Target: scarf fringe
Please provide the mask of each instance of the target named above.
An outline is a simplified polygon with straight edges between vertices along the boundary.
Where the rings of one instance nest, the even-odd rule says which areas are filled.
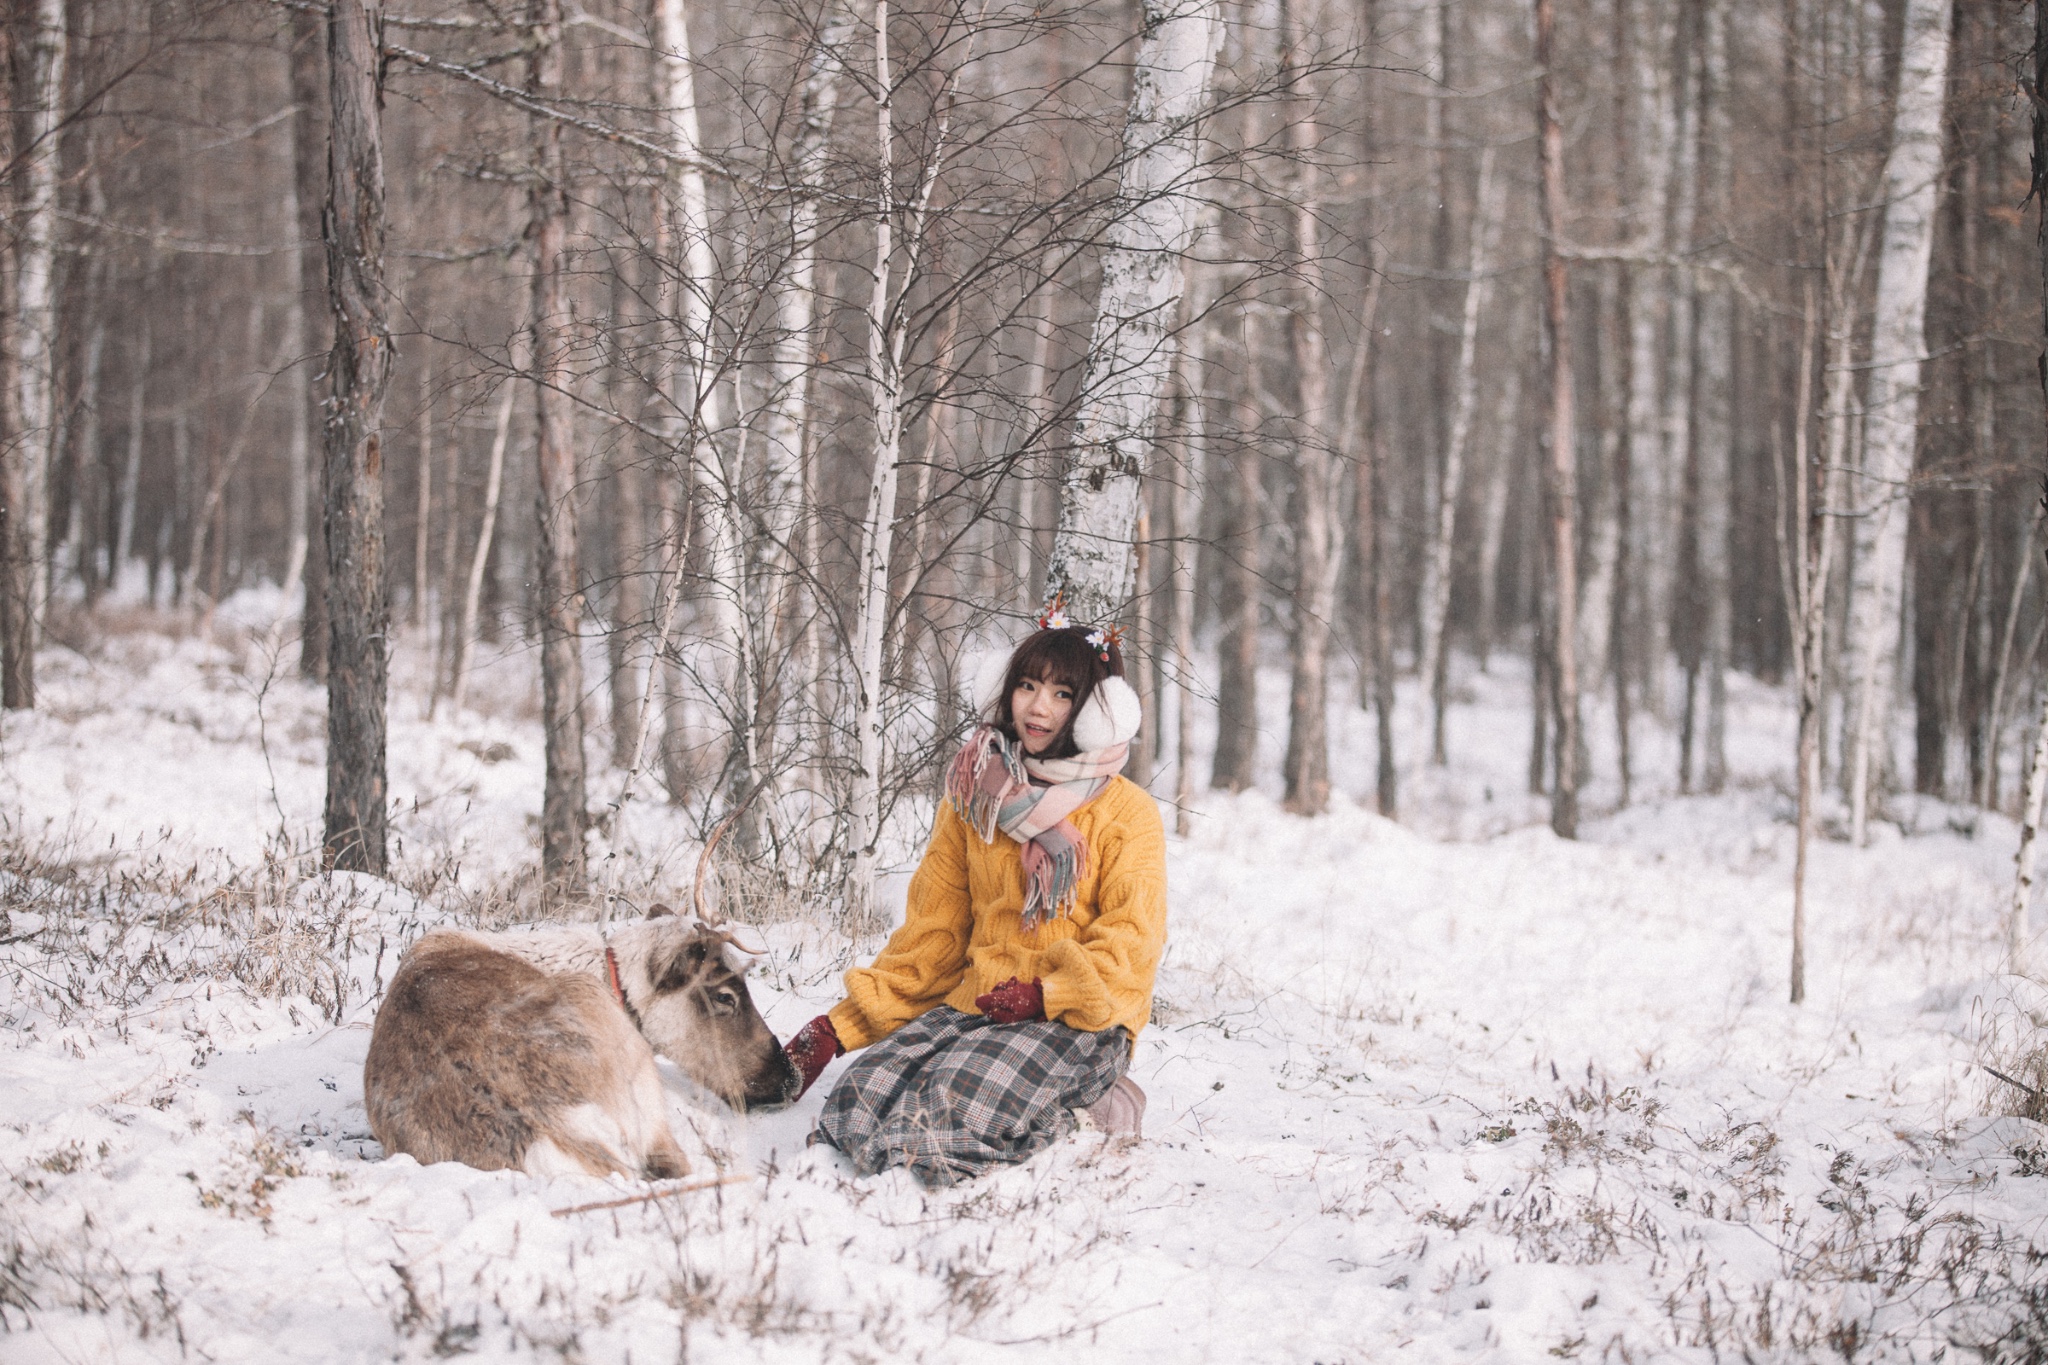
[[[1034,791],[1021,746],[1007,740],[991,726],[977,728],[949,765],[944,793],[959,815],[986,843],[993,840],[1006,808],[1011,808],[1010,834],[1016,838],[1020,820],[1029,815],[1039,798],[1023,799]],[[1090,860],[1086,843],[1066,818],[1032,836],[1020,838],[1026,893],[1021,922],[1030,930],[1052,919],[1070,916],[1077,904],[1079,882],[1086,877]],[[1056,787],[1086,787],[1090,798],[1122,765],[1128,746],[1119,745],[1062,764],[1099,769],[1095,774],[1056,781]],[[990,764],[1001,764],[1002,780],[993,780]]]

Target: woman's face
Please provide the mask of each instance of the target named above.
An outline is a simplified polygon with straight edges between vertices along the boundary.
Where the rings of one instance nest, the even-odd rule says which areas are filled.
[[[1063,730],[1073,709],[1074,689],[1063,684],[1027,677],[1020,681],[1010,698],[1010,713],[1025,754],[1035,757],[1040,756],[1051,747]]]

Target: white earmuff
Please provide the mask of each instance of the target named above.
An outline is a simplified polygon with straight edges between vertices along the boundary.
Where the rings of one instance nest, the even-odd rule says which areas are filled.
[[[1142,719],[1142,706],[1138,695],[1125,679],[1111,675],[1098,683],[1073,724],[1072,734],[1075,745],[1081,752],[1089,752],[1129,742],[1137,735]]]

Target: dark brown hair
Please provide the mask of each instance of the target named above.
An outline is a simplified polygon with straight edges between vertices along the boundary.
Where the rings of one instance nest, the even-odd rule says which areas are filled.
[[[1088,641],[1089,628],[1077,626],[1038,630],[1019,644],[1009,660],[995,707],[995,724],[1010,740],[1018,740],[1010,699],[1025,678],[1071,688],[1075,697],[1066,723],[1043,757],[1069,758],[1080,752],[1072,737],[1073,724],[1096,687],[1105,677],[1125,675],[1120,647],[1112,640],[1104,651]]]

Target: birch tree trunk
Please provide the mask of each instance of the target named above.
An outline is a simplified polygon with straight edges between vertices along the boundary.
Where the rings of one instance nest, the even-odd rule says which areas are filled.
[[[660,103],[668,121],[668,145],[673,154],[666,186],[670,259],[666,267],[668,293],[662,311],[674,324],[676,361],[668,388],[674,446],[685,454],[695,502],[706,531],[706,596],[700,634],[686,673],[690,683],[689,702],[675,719],[691,729],[724,706],[729,710],[726,763],[736,793],[750,786],[747,736],[752,710],[745,659],[744,564],[736,479],[723,465],[718,443],[726,425],[724,388],[712,358],[717,269],[695,91],[692,49],[685,0],[657,0],[655,37]]]
[[[1942,122],[1953,0],[1907,0],[1892,142],[1883,176],[1884,212],[1864,422],[1864,461],[1849,477],[1855,535],[1849,633],[1846,646],[1852,842],[1865,843],[1872,790],[1893,771],[1890,726],[1902,623],[1909,493],[1918,427],[1925,312],[1942,148]]]
[[[1506,186],[1495,177],[1494,150],[1490,145],[1482,150],[1475,194],[1476,216],[1472,228],[1466,287],[1454,384],[1454,408],[1440,477],[1437,503],[1425,553],[1422,589],[1422,624],[1419,678],[1429,690],[1432,706],[1431,762],[1439,767],[1447,763],[1446,738],[1447,678],[1445,630],[1450,600],[1456,517],[1477,408],[1479,323],[1486,306],[1492,257],[1496,250]]]
[[[1376,423],[1375,388],[1379,305],[1384,284],[1384,271],[1375,270],[1369,279],[1360,316],[1359,336],[1348,380],[1340,446],[1354,467],[1352,521],[1357,542],[1354,557],[1361,580],[1357,586],[1367,617],[1361,643],[1360,704],[1374,710],[1376,730],[1376,800],[1378,813],[1388,819],[1398,819],[1398,774],[1393,729],[1394,694],[1391,589],[1384,530],[1386,500]]]
[[[1142,0],[1141,30],[1122,145],[1118,200],[1101,259],[1102,284],[1074,429],[1072,457],[1062,483],[1060,519],[1048,566],[1048,594],[1063,593],[1074,621],[1105,624],[1118,618],[1130,598],[1138,494],[1164,383],[1172,368],[1171,327],[1179,315],[1186,255],[1193,242],[1199,207],[1190,190],[1198,154],[1197,120],[1205,107],[1221,26],[1219,0]]]
[[[816,525],[808,504],[808,481],[804,464],[817,326],[818,254],[818,198],[805,191],[791,209],[789,258],[785,280],[775,296],[777,330],[770,362],[771,394],[764,423],[765,505],[769,561],[783,571],[776,619],[780,623],[796,610],[805,579],[788,571],[796,554],[800,527]],[[840,94],[839,74],[853,36],[854,17],[849,0],[829,0],[804,81],[800,120],[792,156],[797,183],[806,191],[823,188],[828,141]],[[815,610],[805,614],[804,632],[816,636]],[[822,665],[813,665],[806,675],[822,685]],[[810,747],[814,756],[823,750],[822,734]],[[805,555],[806,565],[815,568],[815,556]],[[807,659],[819,651],[805,649]]]
[[[1289,318],[1289,345],[1299,393],[1294,458],[1299,515],[1296,527],[1288,741],[1283,763],[1284,807],[1297,814],[1316,815],[1327,811],[1330,793],[1327,680],[1329,645],[1343,551],[1339,510],[1344,470],[1329,400],[1329,359],[1320,310],[1325,291],[1319,216],[1322,210],[1314,162],[1319,153],[1320,131],[1314,119],[1315,92],[1301,68],[1310,37],[1303,5],[1288,5],[1283,62],[1300,103],[1291,116],[1285,137],[1298,172],[1292,200],[1293,256],[1296,296]]]
[[[329,597],[327,772],[323,841],[325,860],[334,869],[382,874],[386,871],[386,718],[388,611],[384,575],[381,425],[391,357],[384,277],[384,174],[380,120],[382,13],[380,0],[332,0],[327,26],[330,109],[325,239],[334,342],[328,364],[332,391],[325,428],[324,515]]]
[[[58,127],[65,81],[67,38],[64,0],[35,0],[26,76],[28,100],[20,167],[21,199],[13,223],[15,264],[14,409],[18,425],[0,461],[10,466],[0,512],[0,707],[25,710],[35,705],[34,658],[49,593],[48,562],[49,483],[59,430],[55,401],[57,307],[54,286],[57,239]]]
[[[129,402],[127,443],[123,473],[119,490],[114,547],[109,569],[109,580],[117,587],[133,548],[147,415],[148,378],[152,367],[152,330],[150,309],[142,308],[139,314]],[[141,279],[146,294],[153,276],[153,256],[145,256]],[[324,625],[320,653],[325,658]],[[299,410],[310,414],[310,397],[308,407]],[[311,421],[309,414],[301,429]]]
[[[1659,718],[1669,717],[1666,684],[1669,661],[1680,463],[1685,449],[1664,426],[1667,413],[1681,413],[1674,396],[1682,394],[1683,356],[1673,354],[1667,371],[1661,353],[1669,337],[1690,334],[1683,275],[1667,266],[1631,266],[1629,334],[1631,384],[1626,425],[1631,497],[1632,563],[1641,567],[1637,588],[1640,635],[1634,646],[1644,707]],[[1649,254],[1662,255],[1678,243],[1690,245],[1691,197],[1673,203],[1672,184],[1692,185],[1697,145],[1688,132],[1691,107],[1684,95],[1687,83],[1676,62],[1675,6],[1659,4],[1634,48],[1632,66],[1642,177],[1632,197],[1637,207],[1638,240]]]
[[[849,842],[854,857],[845,910],[849,932],[858,935],[875,930],[874,880],[881,821],[881,787],[885,737],[881,701],[901,431],[901,327],[890,325],[891,277],[894,249],[893,95],[886,0],[874,0],[874,28],[878,153],[873,283],[867,319],[867,372],[874,422],[874,455],[857,568],[859,599],[855,656],[855,765],[849,811]]]
[[[1737,340],[1735,296],[1719,281],[1696,302],[1694,454],[1697,474],[1696,573],[1704,604],[1699,657],[1706,690],[1704,789],[1716,795],[1726,786],[1726,674],[1732,643],[1732,610],[1729,547],[1735,422],[1733,361]],[[1729,220],[1731,118],[1725,4],[1715,3],[1703,7],[1704,40],[1698,124],[1710,234],[1724,234]]]
[[[504,471],[518,385],[516,378],[509,377],[503,382],[495,421],[478,536],[468,566],[450,668],[447,691],[453,708],[459,711],[464,702],[478,622],[482,591],[491,553],[501,501]],[[516,349],[513,358],[514,370],[524,367]]]
[[[2016,884],[2009,909],[2007,930],[2009,970],[2017,974],[2027,973],[2028,921],[2044,798],[2048,798],[2048,701],[2044,701],[2032,762],[2025,789],[2021,838],[2016,857]],[[2048,94],[2048,5],[2036,5],[2033,51],[2032,191],[2037,203],[2037,236],[2042,306],[2048,310],[2048,106],[2042,102]],[[2042,392],[2044,419],[2048,419],[2048,312],[2044,311],[2044,346],[2036,369]]]
[[[581,629],[583,601],[579,579],[579,529],[576,502],[577,464],[567,370],[569,310],[566,251],[569,206],[562,124],[542,118],[534,126],[534,180],[529,199],[534,257],[532,292],[532,366],[536,405],[536,514],[545,766],[541,827],[543,877],[555,893],[578,895],[587,884],[585,849],[586,798],[583,738]],[[561,0],[534,0],[528,15],[535,45],[529,61],[530,87],[543,102],[558,99],[563,82]]]
[[[1548,457],[1552,611],[1552,694],[1556,718],[1552,829],[1562,838],[1576,838],[1581,749],[1577,630],[1578,599],[1575,435],[1572,340],[1567,268],[1560,250],[1565,241],[1563,161],[1563,132],[1557,116],[1554,59],[1555,0],[1535,0],[1540,205],[1543,234],[1544,321],[1551,377],[1546,400],[1549,444]]]

